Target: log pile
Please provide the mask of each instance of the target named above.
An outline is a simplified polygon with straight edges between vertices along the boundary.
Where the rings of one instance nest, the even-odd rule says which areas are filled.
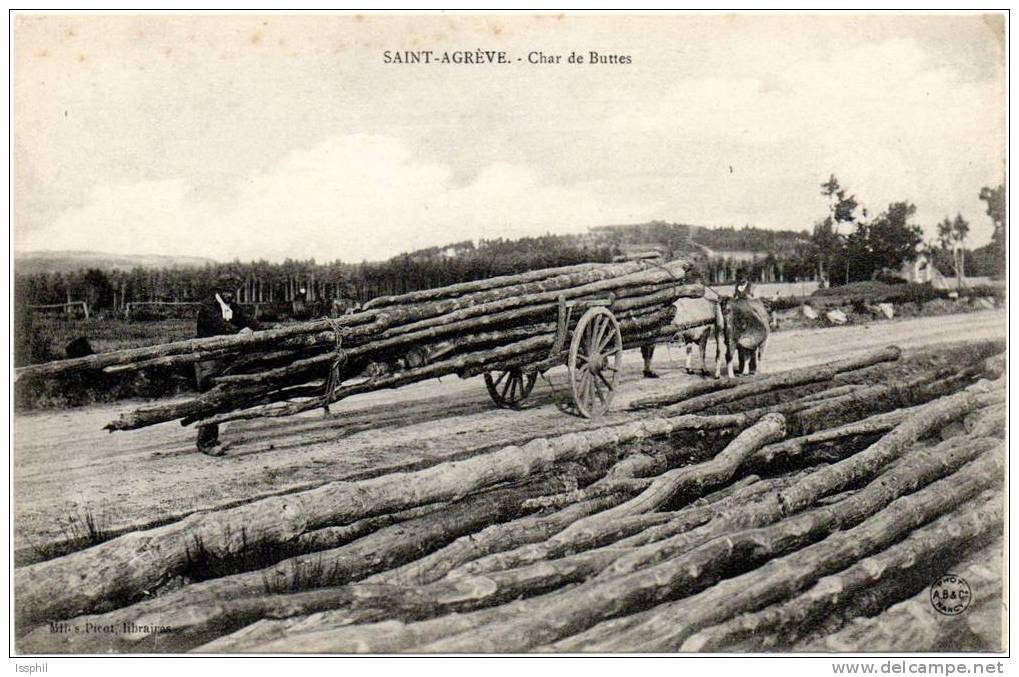
[[[221,371],[212,389],[185,400],[151,405],[126,413],[106,426],[109,430],[129,430],[178,419],[182,424],[217,423],[244,418],[283,416],[323,407],[349,396],[454,374],[465,377],[491,371],[530,366],[543,361],[565,362],[562,344],[554,345],[557,334],[568,334],[582,316],[584,302],[607,301],[619,323],[624,348],[655,341],[670,333],[677,299],[704,295],[702,286],[682,284],[688,265],[683,260],[666,263],[636,261],[614,264],[588,264],[535,271],[372,300],[360,312],[241,335],[209,337],[18,368],[15,378],[21,383],[88,371],[114,373],[216,360]],[[581,309],[566,316],[564,307],[577,303]],[[508,378],[502,388],[522,386]]]
[[[192,516],[178,522],[121,536],[91,548],[15,569],[16,642],[22,652],[317,652],[738,651],[843,644],[858,636],[868,638],[867,650],[886,650],[873,637],[900,637],[880,630],[882,615],[906,628],[925,612],[937,629],[937,613],[920,601],[933,580],[978,555],[1000,557],[1006,407],[1004,381],[989,358],[1001,346],[985,342],[908,355],[894,348],[751,380],[713,382],[681,402],[643,403],[631,421],[529,442],[418,470],[322,487]],[[911,637],[942,637],[916,625]],[[909,650],[937,650],[939,646],[910,645]],[[980,581],[982,595],[995,581]]]

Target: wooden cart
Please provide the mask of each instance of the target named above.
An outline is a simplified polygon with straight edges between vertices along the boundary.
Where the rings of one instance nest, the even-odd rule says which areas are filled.
[[[611,295],[605,299],[565,301],[561,296],[558,303],[558,319],[555,339],[548,358],[529,365],[484,373],[485,384],[492,399],[500,407],[519,408],[530,394],[539,374],[565,363],[569,370],[569,380],[573,401],[579,414],[588,418],[595,418],[607,412],[615,393],[617,378],[621,363],[623,346],[619,323],[610,309],[615,297]],[[578,313],[582,313],[578,322],[571,328],[571,319]]]

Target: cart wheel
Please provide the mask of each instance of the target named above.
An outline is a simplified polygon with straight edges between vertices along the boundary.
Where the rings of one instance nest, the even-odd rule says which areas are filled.
[[[497,372],[485,372],[484,377],[485,384],[492,399],[499,407],[510,408],[519,408],[523,401],[528,397],[534,386],[537,376],[537,372],[524,373],[518,367],[509,370]]]
[[[574,332],[570,349],[568,367],[575,402],[580,413],[587,418],[597,417],[605,413],[609,407],[615,392],[615,383],[621,364],[623,344],[618,323],[613,314],[606,307],[598,306],[589,309],[581,318]]]

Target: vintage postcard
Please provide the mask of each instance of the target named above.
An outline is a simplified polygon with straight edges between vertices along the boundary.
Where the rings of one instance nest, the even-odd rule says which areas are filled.
[[[1006,482],[1007,362],[1007,12],[858,13],[72,13],[12,13],[13,358],[13,651],[23,659],[54,654],[380,654],[681,653],[752,654],[964,652],[989,673],[1007,648]]]

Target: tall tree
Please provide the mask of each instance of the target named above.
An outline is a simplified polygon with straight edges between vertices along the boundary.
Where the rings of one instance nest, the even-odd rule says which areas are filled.
[[[1007,252],[1006,239],[1007,241],[1006,222],[1005,189],[1003,183],[994,188],[984,186],[979,193],[979,198],[986,202],[986,212],[993,222],[994,227],[991,244],[994,254],[995,262],[999,267],[999,272],[1003,272],[1005,267]]]
[[[916,205],[903,201],[890,204],[887,210],[868,223],[859,226],[864,231],[869,270],[874,271],[884,268],[898,269],[904,261],[911,259],[916,255],[918,246],[923,242],[921,227],[908,222],[916,213]]]
[[[957,284],[961,288],[964,275],[965,259],[965,250],[964,245],[969,233],[969,224],[960,213],[953,219],[945,218],[937,226],[937,243],[940,254],[937,258],[938,262],[951,267],[952,272],[957,279]]]
[[[849,194],[847,190],[841,186],[836,176],[832,173],[828,180],[821,184],[821,194],[829,199],[829,215],[815,225],[812,239],[818,259],[818,274],[820,278],[827,281],[830,275],[831,263],[840,256],[844,261],[846,282],[849,278],[849,259],[845,234],[840,233],[840,225],[855,223],[857,218],[855,212],[859,205],[854,195]]]

